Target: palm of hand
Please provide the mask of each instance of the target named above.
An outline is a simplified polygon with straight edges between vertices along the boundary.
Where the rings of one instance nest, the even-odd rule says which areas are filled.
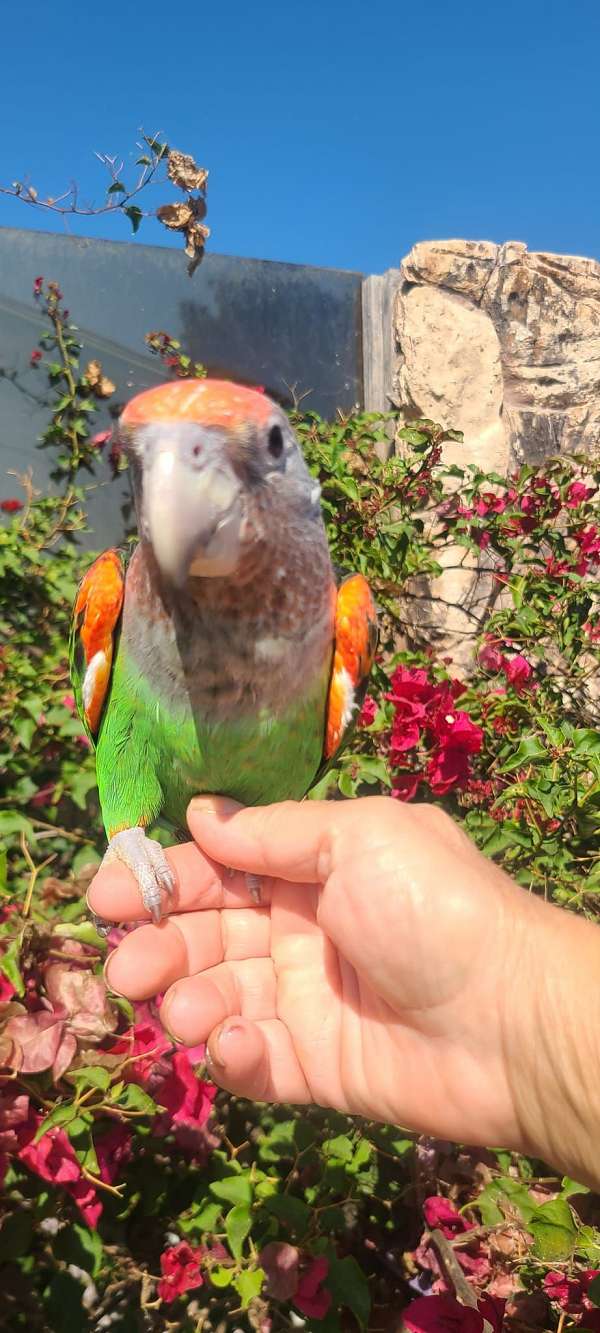
[[[394,828],[376,829],[357,846],[347,837],[322,885],[273,879],[265,883],[265,907],[251,908],[242,875],[231,878],[190,843],[169,853],[179,881],[178,911],[159,927],[147,925],[129,934],[111,958],[107,973],[109,984],[132,1000],[167,991],[161,1015],[172,1034],[189,1045],[208,1040],[214,1078],[232,1091],[254,1099],[321,1104],[445,1136],[493,1142],[511,1112],[497,1018],[503,959],[494,960],[494,937],[510,898],[500,873],[494,893],[479,892],[480,857],[448,820],[442,844],[442,865],[432,865],[426,830],[417,824],[414,844],[405,839],[400,854]],[[119,866],[99,874],[90,896],[93,909],[103,916],[134,919],[140,912],[135,884]],[[433,841],[433,856],[439,856],[439,842]]]

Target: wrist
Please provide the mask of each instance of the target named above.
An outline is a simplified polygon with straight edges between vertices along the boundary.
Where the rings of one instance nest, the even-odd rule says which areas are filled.
[[[511,942],[506,979],[506,1003],[502,1021],[507,1081],[511,1092],[518,1140],[512,1146],[527,1154],[538,1156],[576,1180],[597,1187],[600,1182],[600,930],[592,924],[532,897],[524,897],[520,925]]]

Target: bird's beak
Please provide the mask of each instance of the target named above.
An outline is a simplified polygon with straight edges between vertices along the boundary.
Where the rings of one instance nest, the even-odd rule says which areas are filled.
[[[222,577],[232,574],[238,566],[244,510],[239,481],[226,462],[207,460],[199,467],[182,460],[174,449],[164,448],[159,450],[144,473],[143,506],[143,522],[144,534],[150,542],[161,572],[174,586],[182,587],[189,577]]]

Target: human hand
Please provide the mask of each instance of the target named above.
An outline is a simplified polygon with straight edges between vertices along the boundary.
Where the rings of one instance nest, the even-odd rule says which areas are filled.
[[[493,1144],[544,1154],[581,1178],[596,1171],[582,1122],[596,1117],[597,1098],[581,1078],[582,1033],[578,1023],[580,996],[600,1019],[592,977],[600,976],[600,946],[596,929],[528,895],[480,854],[450,818],[431,806],[403,806],[385,797],[341,803],[308,802],[243,810],[228,800],[201,798],[191,803],[187,820],[196,843],[170,849],[168,855],[178,880],[174,911],[159,926],[145,925],[126,936],[107,964],[108,986],[135,1001],[166,991],[160,1015],[172,1036],[190,1045],[207,1040],[210,1072],[223,1088],[256,1100],[316,1103],[460,1141]],[[89,890],[90,907],[104,918],[138,920],[141,910],[134,880],[121,866],[103,868]],[[227,875],[219,863],[264,876],[263,907],[252,908],[242,874]]]

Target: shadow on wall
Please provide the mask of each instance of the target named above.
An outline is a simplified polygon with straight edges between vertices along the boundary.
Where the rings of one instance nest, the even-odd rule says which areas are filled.
[[[144,335],[162,328],[181,341],[193,358],[204,362],[211,372],[262,385],[280,401],[288,404],[296,392],[306,405],[326,416],[362,402],[361,275],[209,254],[193,279],[188,278],[180,252],[140,245],[78,239],[0,228],[0,495],[14,495],[17,484],[6,472],[33,469],[34,483],[42,489],[48,484],[52,458],[35,446],[48,421],[45,372],[30,368],[30,355],[42,329],[42,318],[30,294],[35,276],[57,280],[82,337],[84,362],[96,356],[117,386],[117,403],[165,378],[164,368],[145,351]],[[109,467],[101,461],[90,501],[90,547],[121,540],[120,504],[129,497],[126,479],[109,487]],[[96,418],[98,431],[110,425],[109,412]]]

